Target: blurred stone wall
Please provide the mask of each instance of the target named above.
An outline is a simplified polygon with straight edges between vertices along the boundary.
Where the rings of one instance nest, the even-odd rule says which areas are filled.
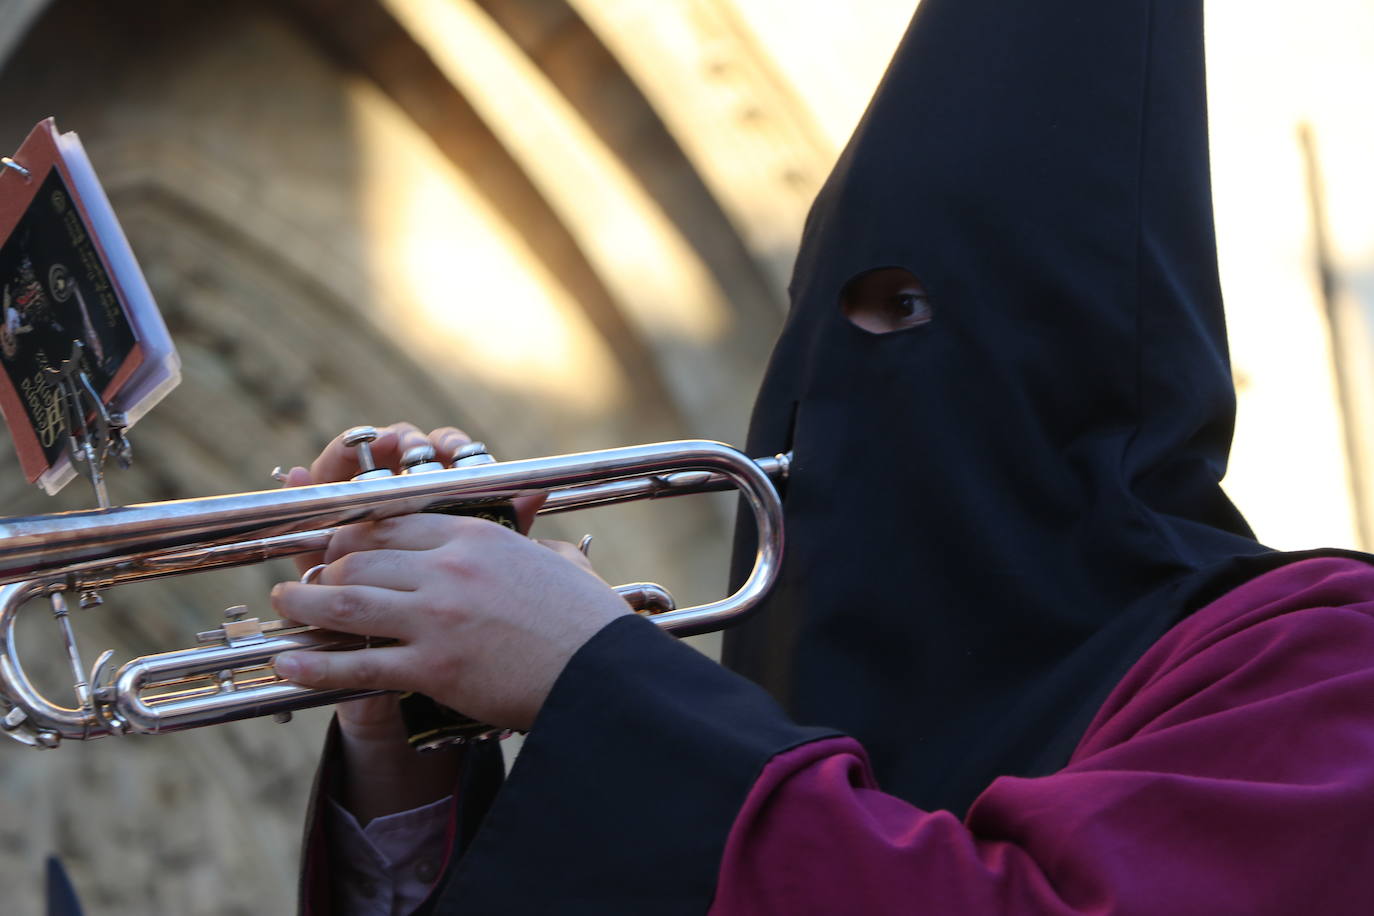
[[[365,330],[365,296],[340,296],[338,285],[365,289],[352,194],[351,126],[343,81],[298,34],[257,8],[227,5],[214,17],[187,14],[187,5],[156,4],[129,18],[99,4],[53,4],[4,69],[3,145],[12,149],[37,119],[54,114],[61,129],[78,129],[145,270],[184,361],[184,383],[134,431],[135,469],[111,474],[112,497],[127,502],[267,488],[272,465],[305,462],[321,443],[354,422],[408,413],[437,421],[444,406],[429,400],[420,411],[396,398],[399,392],[431,389],[423,371],[394,346]],[[292,911],[300,822],[324,715],[315,712],[286,727],[258,721],[172,736],[70,744],[50,753],[27,753],[17,745],[0,749],[0,871],[16,912],[38,912],[42,857],[52,851],[62,856],[91,914],[266,914]],[[189,645],[227,603],[256,604],[286,569],[278,565],[216,576],[213,585],[190,577],[110,595],[106,607],[81,613],[77,632],[88,658],[109,646],[122,660],[138,653]],[[0,481],[7,515],[89,506],[91,495],[78,479],[53,501],[25,485],[8,453]],[[60,686],[60,668],[45,663],[34,666]],[[46,635],[35,621],[24,632],[40,645]]]
[[[564,70],[581,115],[621,134],[605,140],[639,194],[666,213],[665,224],[725,312],[720,338],[687,345],[672,374],[658,374],[661,347],[624,302],[626,287],[591,257],[577,224],[522,178],[524,168],[463,104],[462,93],[438,83],[429,56],[400,30],[382,33],[371,22],[393,23],[379,4],[143,3],[137,9],[89,0],[55,0],[1,66],[0,147],[11,151],[42,116],[79,133],[143,266],[184,362],[184,383],[134,429],[135,466],[110,477],[116,503],[269,488],[271,467],[309,462],[322,444],[348,426],[407,418],[424,426],[463,425],[512,458],[703,434],[739,442],[765,350],[781,319],[781,292],[745,247],[629,78],[564,3],[486,4],[528,53]],[[0,744],[0,877],[7,889],[6,912],[38,912],[42,857],[59,853],[92,914],[272,914],[292,911],[302,813],[327,712],[310,711],[288,726],[256,721],[162,737],[110,739],[39,753]],[[539,526],[549,536],[597,535],[596,558],[611,581],[653,578],[672,586],[683,603],[720,595],[732,503],[704,498],[559,518]],[[102,608],[80,612],[78,635],[88,659],[111,647],[119,658],[186,646],[231,603],[265,610],[263,596],[290,568],[277,564],[119,589]],[[590,340],[563,369],[525,345],[518,321],[505,339],[473,341],[487,321],[520,304],[501,301],[501,285],[471,286],[483,265],[462,261],[463,235],[475,225],[527,269],[532,321],[557,320]],[[90,506],[91,496],[80,479],[52,500],[25,485],[7,447],[0,462],[4,515]],[[440,302],[417,303],[405,259],[378,256],[421,230],[434,231]],[[20,635],[36,647],[35,674],[60,701],[68,690],[45,609],[35,606]],[[542,390],[488,371],[464,349],[481,345],[484,359],[533,360],[530,373],[564,371]],[[400,180],[422,179],[432,202],[465,206],[412,225]],[[593,376],[612,379],[592,398],[579,384]],[[694,379],[719,394],[708,405],[693,397]],[[471,308],[471,334],[444,318]]]

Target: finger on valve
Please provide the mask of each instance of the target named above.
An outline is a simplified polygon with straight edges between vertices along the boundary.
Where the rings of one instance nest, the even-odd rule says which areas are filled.
[[[368,443],[368,448],[374,467],[398,471],[402,454],[406,449],[426,443],[424,435],[413,423],[399,422],[376,428],[377,438]],[[312,464],[310,471],[312,480],[316,482],[332,482],[352,479],[360,470],[360,450],[345,443],[351,430],[340,434],[329,443]]]
[[[356,449],[345,445],[346,432],[336,437],[321,452],[308,469],[297,465],[284,474],[278,469],[271,475],[287,488],[349,480],[359,472],[359,457]],[[370,443],[370,450],[375,466],[392,468],[397,464],[404,449],[423,441],[423,436],[413,424],[402,422],[379,428],[376,439]],[[323,554],[318,552],[297,556],[294,563],[301,574],[323,562]]]
[[[429,433],[428,440],[436,452],[438,460],[447,465],[451,463],[460,449],[471,442],[471,437],[462,430],[451,426],[445,426],[433,430]]]
[[[460,449],[472,442],[471,437],[461,429],[449,426],[432,430],[429,435],[429,442],[435,449],[439,460],[447,465],[453,462]],[[528,535],[539,510],[543,505],[547,497],[546,493],[537,493],[515,498],[511,501],[515,511],[517,530],[522,534]]]

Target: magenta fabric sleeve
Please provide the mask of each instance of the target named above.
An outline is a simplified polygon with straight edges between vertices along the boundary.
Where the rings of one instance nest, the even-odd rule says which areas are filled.
[[[727,839],[712,916],[929,913],[944,916],[1023,914],[1374,914],[1374,571],[1373,567],[1352,559],[1307,560],[1268,573],[1227,594],[1178,624],[1136,663],[1111,694],[1063,770],[1037,779],[1000,777],[983,792],[962,822],[947,812],[921,810],[878,790],[859,744],[845,737],[815,741],[773,757],[748,795]]]

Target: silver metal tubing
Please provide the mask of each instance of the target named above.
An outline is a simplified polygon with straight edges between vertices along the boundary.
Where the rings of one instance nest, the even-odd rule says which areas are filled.
[[[661,496],[726,489],[733,483],[749,499],[759,480],[786,474],[786,455],[744,464],[740,452],[715,441],[681,441],[437,471],[429,473],[0,520],[0,584],[58,575],[75,577],[79,583],[97,586],[218,565],[232,565],[318,549],[329,538],[325,526],[404,515],[470,498],[474,502],[548,491],[547,513]],[[708,472],[677,476],[676,471]]]
[[[161,733],[263,715],[284,716],[294,710],[368,694],[363,691],[315,691],[280,680],[270,667],[277,653],[301,647],[346,650],[377,644],[367,638],[326,632],[281,621],[245,620],[238,608],[221,628],[201,634],[203,645],[131,660],[106,681],[107,651],[86,678],[72,633],[63,631],[76,680],[77,707],[64,707],[40,695],[25,674],[15,639],[15,622],[21,605],[39,595],[51,595],[60,625],[68,623],[61,592],[101,588],[123,582],[259,561],[325,548],[335,526],[445,507],[475,506],[534,492],[546,492],[545,512],[731,488],[738,489],[754,515],[759,542],[752,571],[735,594],[708,604],[676,610],[670,593],[651,582],[617,586],[615,591],[665,629],[682,635],[718,629],[751,609],[776,579],[782,552],[781,503],[769,477],[785,478],[790,457],[778,456],[757,462],[721,443],[693,440],[407,474],[381,478],[0,521],[0,617],[0,730],[33,747],[55,747],[62,739],[83,740],[126,732]]]
[[[296,685],[276,677],[270,665],[277,654],[294,649],[358,649],[368,643],[366,639],[304,628],[299,632],[240,646],[197,647],[142,657],[123,666],[113,679],[114,705],[119,716],[127,721],[132,731],[148,734],[170,732],[323,705],[374,693],[351,690],[320,691]],[[167,690],[185,683],[216,677],[222,672],[230,672],[230,680],[217,679],[216,685]],[[243,680],[236,679],[235,672],[256,670],[256,675]],[[145,688],[161,686],[163,693],[145,694]]]
[[[40,583],[19,583],[0,587],[0,683],[4,695],[0,705],[4,712],[5,731],[13,737],[37,747],[53,747],[62,738],[87,739],[109,735],[109,730],[91,708],[69,708],[50,702],[35,689],[24,671],[15,639],[14,628],[19,609],[28,600],[48,590]]]

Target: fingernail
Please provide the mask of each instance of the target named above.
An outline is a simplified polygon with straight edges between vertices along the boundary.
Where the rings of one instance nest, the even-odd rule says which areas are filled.
[[[300,478],[303,476],[308,483],[309,475],[307,470],[300,466],[294,466],[289,471],[283,472],[280,466],[274,468],[271,474],[272,477],[286,486],[292,486],[291,482],[292,478]]]
[[[275,658],[274,667],[278,675],[289,680],[293,680],[302,675],[306,674],[305,665],[298,659],[289,655],[282,655]]]

